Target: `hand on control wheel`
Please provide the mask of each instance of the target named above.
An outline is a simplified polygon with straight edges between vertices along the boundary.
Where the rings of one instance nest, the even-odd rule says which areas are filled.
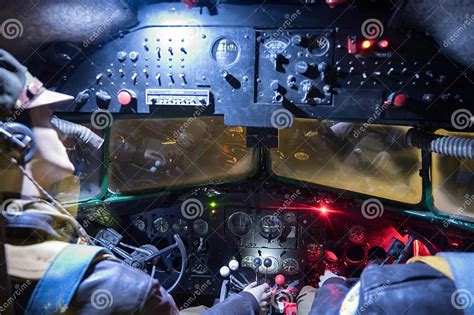
[[[257,282],[253,282],[244,288],[243,292],[244,291],[251,293],[255,298],[261,307],[264,307],[268,305],[271,294],[270,286],[266,283],[257,286]]]

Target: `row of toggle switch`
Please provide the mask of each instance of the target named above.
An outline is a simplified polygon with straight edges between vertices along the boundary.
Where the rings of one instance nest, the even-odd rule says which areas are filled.
[[[185,74],[183,73],[178,74],[182,85],[184,85],[188,84],[188,81]],[[167,76],[169,80],[169,83],[174,84],[176,83],[175,77],[174,77],[173,73],[167,73],[166,77]],[[130,78],[134,85],[137,83],[138,76],[137,72],[133,72],[133,73]],[[155,79],[160,86],[162,83],[161,77],[162,77],[161,73],[157,73],[155,76]],[[103,77],[103,73],[100,73],[96,75],[96,84],[99,84]],[[126,75],[124,70],[123,69],[119,69],[118,71],[121,78],[124,78]],[[144,75],[148,80],[149,77],[149,73],[147,69],[143,69],[143,71],[142,71]],[[112,77],[113,73],[111,69],[107,69],[106,72],[108,77]]]

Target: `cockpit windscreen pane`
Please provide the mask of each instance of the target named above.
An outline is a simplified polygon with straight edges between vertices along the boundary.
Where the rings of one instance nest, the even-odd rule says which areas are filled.
[[[453,218],[465,218],[469,217],[474,218],[474,160],[460,159],[452,157],[448,157],[433,153],[432,156],[432,173],[433,199],[435,208],[443,212],[448,214]],[[448,132],[441,130],[436,133],[443,135],[464,137],[467,138],[474,138],[474,134],[458,133]]]
[[[273,173],[278,176],[294,179],[299,181],[332,187],[337,189],[346,190],[409,204],[417,204],[421,202],[422,194],[422,180],[419,174],[421,167],[421,150],[408,146],[405,140],[405,135],[408,127],[374,125],[297,119],[291,128],[279,130],[279,149],[271,150],[271,162]]]
[[[110,162],[108,174],[109,188],[112,192],[135,192],[152,189],[160,189],[205,183],[221,182],[245,178],[253,173],[256,163],[254,150],[246,148],[245,128],[224,126],[223,117],[190,117],[188,118],[168,118],[117,120],[113,124],[110,135],[109,158]]]

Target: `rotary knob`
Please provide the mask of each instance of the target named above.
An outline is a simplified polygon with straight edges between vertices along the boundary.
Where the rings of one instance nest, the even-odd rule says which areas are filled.
[[[295,67],[295,71],[300,74],[304,74],[308,72],[309,68],[309,64],[307,62],[303,61],[300,61],[296,63]]]

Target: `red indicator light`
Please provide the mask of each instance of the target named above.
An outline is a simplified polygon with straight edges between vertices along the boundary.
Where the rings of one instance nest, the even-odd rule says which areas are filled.
[[[386,40],[382,40],[378,42],[379,47],[384,49],[388,47],[389,46],[389,42]]]
[[[321,213],[326,214],[328,212],[328,208],[326,206],[322,206],[320,209]]]
[[[363,49],[367,49],[371,47],[372,46],[372,42],[369,40],[364,40],[361,45],[361,46]]]

